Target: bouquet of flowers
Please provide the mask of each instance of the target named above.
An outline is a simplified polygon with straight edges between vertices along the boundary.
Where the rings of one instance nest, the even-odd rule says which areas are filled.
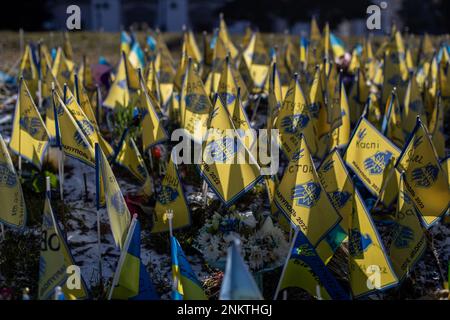
[[[241,254],[251,270],[254,272],[276,268],[284,263],[289,249],[289,245],[286,234],[277,226],[274,225],[271,218],[262,214],[254,215],[252,211],[241,212],[237,211],[223,215],[216,212],[209,218],[206,221],[205,225],[199,230],[199,234],[194,241],[194,245],[203,255],[208,264],[219,269],[224,270],[225,266],[227,251],[231,241],[236,238],[241,242]]]

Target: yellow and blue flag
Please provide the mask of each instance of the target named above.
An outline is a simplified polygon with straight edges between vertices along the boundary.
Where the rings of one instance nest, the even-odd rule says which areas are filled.
[[[9,153],[5,141],[0,133],[0,200],[2,204],[2,210],[0,210],[0,223],[3,223],[9,226],[21,229],[26,226],[26,220],[27,212],[24,198],[20,181],[18,176],[15,170]]]
[[[14,153],[28,161],[40,170],[42,167],[44,155],[46,154],[49,142],[49,135],[39,112],[28,90],[25,80],[20,79],[18,97],[16,104],[11,139],[9,145],[10,148]]]
[[[365,118],[362,116],[354,131],[343,157],[347,164],[368,189],[372,193],[377,197],[380,196],[382,189],[390,176],[393,166],[391,166],[400,155],[400,150],[388,139],[384,136]],[[386,188],[386,196],[382,202],[389,207],[397,197],[397,186],[392,178]]]
[[[146,268],[141,259],[141,229],[140,224],[135,215],[134,216],[129,228],[114,276],[113,281],[113,285],[110,290],[109,299],[126,300],[159,300],[159,297],[154,287]]]
[[[53,104],[56,135],[56,145],[60,147],[67,155],[80,161],[92,167],[95,167],[95,154],[94,149],[89,139],[86,137],[85,132],[92,134],[94,129],[90,123],[78,123],[66,106],[59,95],[54,90],[53,95]],[[83,126],[83,129],[79,126]]]
[[[128,134],[129,132],[127,128],[123,134],[120,141],[117,149],[114,156],[114,163],[115,163],[127,169],[142,185],[142,191],[146,196],[150,197],[153,193],[154,186],[153,185],[153,181],[147,169],[145,162],[138,149],[132,137]]]
[[[132,37],[125,31],[122,31],[121,34],[121,43],[120,50],[121,52],[125,52],[126,55],[128,55],[131,49],[131,45],[132,45],[133,41]]]
[[[404,180],[405,186],[418,210],[427,229],[435,223],[445,214],[449,206],[450,200],[450,193],[449,184],[442,168],[439,162],[427,129],[418,116],[416,126],[411,135],[409,140],[397,161],[396,166],[399,170],[405,171],[405,176]]]
[[[350,138],[351,132],[351,128],[350,109],[348,100],[344,85],[341,78],[340,83],[340,93],[339,97],[340,99],[341,121],[341,125],[332,131],[331,136],[331,149],[336,148],[344,148],[348,145]]]
[[[184,78],[181,93],[180,107],[181,111],[181,125],[189,136],[199,144],[205,138],[207,129],[209,114],[212,108],[210,99],[206,91],[200,76],[196,70],[195,65],[190,58],[188,62],[187,72]]]
[[[306,139],[308,147],[312,154],[316,154],[317,150],[316,134],[314,124],[311,113],[309,109],[309,105],[307,97],[305,96],[298,80],[298,76],[296,73],[291,81],[290,85],[278,114],[275,124],[275,128],[279,130],[279,143],[283,151],[290,160],[299,147],[302,136]]]
[[[53,64],[52,69],[52,73],[60,85],[67,84],[71,88],[73,87],[74,83],[73,63],[71,64],[66,57],[61,47],[59,47],[55,58]]]
[[[392,236],[392,240],[389,253],[396,274],[400,280],[404,279],[414,267],[416,263],[421,257],[427,247],[426,242],[426,238],[419,218],[419,214],[404,184],[404,175],[396,170],[396,174],[399,175],[399,194],[397,208],[395,215],[395,226]]]
[[[70,112],[72,116],[76,123],[83,133],[92,148],[94,148],[95,143],[99,143],[103,151],[107,157],[111,157],[113,155],[114,151],[107,141],[103,138],[96,123],[95,119],[94,120],[95,122],[92,122],[81,107],[80,100],[76,99],[72,93],[67,86],[64,86],[64,103],[66,107]],[[88,107],[90,106],[85,106],[89,113],[93,110]],[[75,87],[76,92],[80,93],[77,84]],[[92,112],[91,115],[92,118]]]
[[[435,105],[432,113],[428,129],[430,130],[432,143],[435,149],[439,159],[445,158],[446,154],[446,144],[444,123],[445,119],[445,107],[442,101],[441,93],[439,91],[437,94]],[[422,120],[423,123],[427,123],[425,122]]]
[[[314,247],[305,235],[297,228],[287,260],[284,266],[276,292],[275,299],[277,298],[279,292],[290,287],[295,287],[303,289],[311,295],[324,300],[350,300],[350,296],[342,287],[325,265],[317,253]],[[320,297],[316,296],[319,294],[320,289]]]
[[[100,146],[96,143],[95,148],[96,180],[97,203],[101,203],[101,191],[103,189],[107,211],[114,240],[116,245],[123,249],[126,236],[130,223],[130,213],[119,186],[117,181],[105,155],[101,150]]]
[[[232,59],[234,60],[238,57],[239,51],[236,47],[231,40],[231,38],[229,35],[225,21],[223,15],[220,16],[220,21],[218,33],[218,40],[219,38],[223,42],[226,47],[227,51],[229,52]]]
[[[234,240],[228,249],[227,258],[224,275],[220,291],[219,300],[263,300],[263,297],[254,279],[240,253],[240,249],[239,240]]]
[[[260,168],[256,160],[239,137],[230,118],[229,112],[223,104],[221,99],[216,95],[214,107],[210,115],[208,133],[207,137],[202,146],[202,163],[198,165],[199,170],[202,176],[224,204],[229,206],[241,196],[252,188],[261,179]]]
[[[265,82],[268,75],[269,69],[270,58],[264,43],[262,37],[259,33],[254,33],[247,47],[243,53],[243,57],[249,70],[250,75],[251,79],[251,87],[253,93],[258,93],[262,91],[264,87]]]
[[[131,66],[132,66],[136,69],[142,69],[143,71],[145,64],[145,55],[138,41],[135,41],[132,46],[130,52],[128,56]]]
[[[140,87],[139,75],[135,68],[131,64],[129,60],[122,50],[121,58],[117,70],[113,84],[109,90],[108,94],[103,103],[104,106],[113,109],[118,106],[124,107],[128,107],[135,97]]]
[[[141,112],[142,122],[141,120],[142,136],[143,150],[146,151],[151,147],[168,140],[168,136],[159,117],[151,98],[148,93],[145,87],[145,84],[141,80],[141,90],[139,94],[139,108]]]
[[[357,189],[356,188],[352,200],[353,208],[349,223],[348,230],[349,242],[348,246],[349,250],[349,273],[350,285],[354,298],[365,296],[380,290],[384,290],[398,285],[398,280],[385,249],[382,240],[379,235],[372,219]]]
[[[381,132],[396,145],[399,147],[403,146],[405,142],[405,135],[402,126],[403,126],[402,121],[403,117],[400,104],[398,98],[397,93],[395,87],[392,92],[387,101],[382,125]]]
[[[18,76],[19,79],[23,78],[28,84],[29,90],[34,100],[37,89],[39,73],[34,62],[33,57],[33,53],[32,49],[30,45],[26,45],[20,64]]]
[[[360,68],[358,68],[355,73],[355,80],[350,91],[349,97],[350,117],[351,124],[354,125],[359,119],[363,112],[364,106],[368,98],[369,94],[369,87],[367,86],[365,76],[363,70]]]
[[[345,49],[344,42],[333,33],[331,31],[330,36],[330,41],[333,54],[335,58],[338,58],[344,55],[345,53]]]
[[[175,152],[171,152],[171,157],[167,165],[167,169],[164,179],[163,177],[161,188],[156,196],[155,213],[152,230],[150,231],[153,233],[169,231],[170,228],[169,221],[166,214],[167,214],[169,210],[173,213],[172,228],[175,230],[191,225],[191,219],[189,207],[184,193],[181,181],[175,162],[174,163]]]
[[[328,263],[337,249],[347,238],[348,225],[352,210],[352,199],[355,187],[347,170],[344,161],[336,148],[327,155],[317,170],[322,186],[328,195],[332,203],[342,218],[339,224],[334,227],[319,244],[316,248],[318,254],[326,264]]]
[[[172,267],[173,285],[172,300],[208,300],[202,288],[202,285],[193,271],[177,239],[173,236],[171,236],[171,249]]]
[[[402,120],[402,126],[405,133],[408,136],[412,131],[415,127],[416,121],[417,116],[420,116],[423,123],[427,123],[427,119],[424,105],[417,79],[417,75],[412,75],[409,82],[405,95],[404,106]]]
[[[292,225],[299,228],[314,246],[318,244],[328,233],[331,229],[335,227],[342,219],[339,214],[333,206],[321,183],[313,163],[310,151],[303,137],[300,137],[297,151],[294,152],[288,165],[285,170],[284,175],[275,193],[275,203],[284,215],[290,220]]]
[[[88,299],[89,296],[86,285],[82,277],[78,281],[78,283],[71,283],[68,287],[69,278],[68,267],[76,265],[64,236],[60,229],[51,207],[49,192],[47,190],[43,215],[42,231],[39,268],[38,300],[52,300],[54,295],[55,288],[60,285],[65,296],[72,300]]]

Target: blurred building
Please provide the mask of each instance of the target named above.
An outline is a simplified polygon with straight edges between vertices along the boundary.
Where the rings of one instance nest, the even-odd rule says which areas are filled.
[[[213,11],[222,6],[225,0],[80,0],[76,1],[70,0],[47,0],[48,7],[52,14],[52,19],[46,23],[45,27],[49,29],[64,29],[67,17],[66,9],[69,5],[76,4],[81,8],[82,30],[101,30],[113,32],[120,31],[122,27],[127,27],[133,24],[140,24],[145,23],[151,27],[157,27],[164,31],[180,31],[183,25],[189,26],[191,23],[189,17],[191,17],[194,25],[199,28],[210,28],[213,23],[218,20],[216,14],[210,15]]]
[[[144,23],[153,28],[159,28],[163,31],[177,32],[181,30],[183,25],[188,26],[199,32],[205,30],[209,31],[218,26],[218,12],[227,4],[227,0],[76,0],[46,0],[53,17],[44,27],[51,29],[64,29],[67,17],[66,8],[72,4],[80,5],[83,30],[100,30],[116,32],[133,24],[141,25]],[[402,22],[398,13],[402,6],[402,0],[372,0],[373,3],[379,5],[382,1],[388,4],[381,14],[382,28],[381,33],[388,30],[394,20],[401,29]],[[367,33],[365,12],[361,12],[361,18],[345,20],[337,27],[337,32],[342,35],[361,35]],[[309,33],[309,21],[299,21],[290,27],[290,31],[294,34]],[[273,16],[272,27],[272,32],[283,32],[288,26],[285,18]],[[242,33],[249,22],[245,20],[237,21],[228,20],[229,30],[233,32]]]

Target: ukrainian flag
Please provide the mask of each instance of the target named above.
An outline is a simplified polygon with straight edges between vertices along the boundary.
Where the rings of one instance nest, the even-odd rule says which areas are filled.
[[[109,299],[129,300],[159,300],[159,296],[157,295],[145,266],[141,261],[140,252],[140,248],[141,242],[140,238],[141,232],[140,224],[135,215],[132,221],[126,239],[113,280],[113,284],[109,295]]]
[[[239,240],[233,241],[228,250],[226,267],[220,292],[219,300],[262,300],[263,298],[261,293],[253,277],[239,252]]]
[[[305,235],[297,228],[290,252],[289,256],[284,267],[275,295],[275,300],[279,292],[290,287],[295,287],[304,289],[312,296],[319,294],[317,287],[319,287],[321,298],[327,300],[350,300],[349,294],[345,292],[335,278],[330,272],[320,258],[315,249]]]
[[[335,58],[343,56],[345,54],[345,50],[343,41],[335,35],[332,33],[330,33],[330,39],[331,45],[333,52]]]
[[[131,64],[134,68],[139,69],[143,69],[145,65],[145,56],[143,51],[140,46],[139,42],[136,41],[132,46],[128,57]]]
[[[173,300],[208,300],[202,288],[202,285],[196,276],[188,262],[184,253],[177,239],[173,236],[171,236],[171,246],[172,268],[172,272],[174,285],[173,290]]]

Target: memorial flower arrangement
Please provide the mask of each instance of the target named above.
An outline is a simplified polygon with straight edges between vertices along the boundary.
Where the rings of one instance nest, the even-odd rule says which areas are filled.
[[[254,272],[275,268],[282,265],[285,261],[289,248],[288,237],[282,229],[275,225],[270,217],[262,214],[255,214],[251,211],[241,212],[237,211],[233,211],[223,215],[217,212],[207,219],[205,224],[199,231],[198,235],[194,241],[194,246],[202,253],[204,258],[209,265],[224,270],[227,252],[230,242],[237,238],[241,244],[241,254],[251,270]]]

